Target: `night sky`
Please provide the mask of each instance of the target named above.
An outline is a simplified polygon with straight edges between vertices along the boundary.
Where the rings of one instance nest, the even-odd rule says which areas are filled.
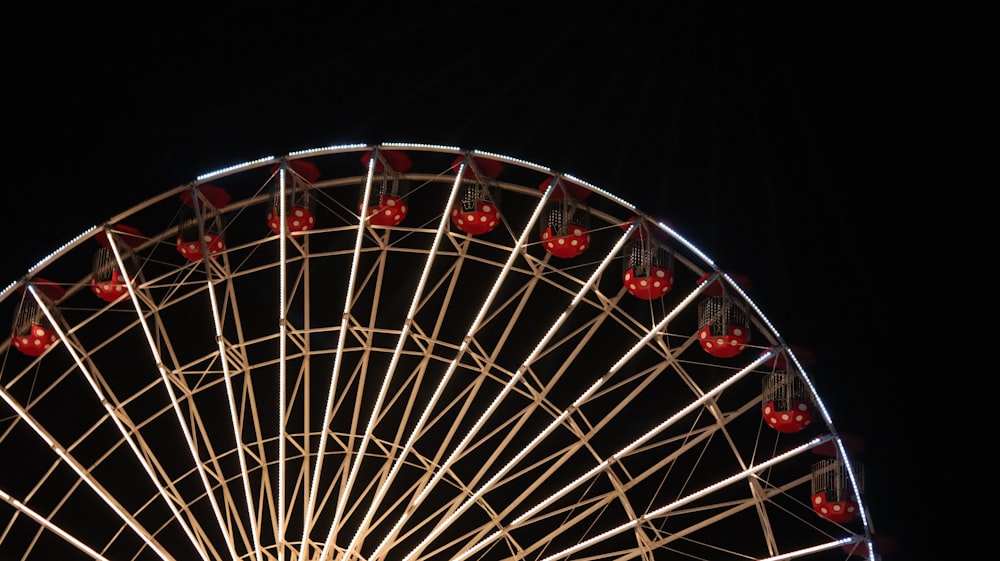
[[[888,3],[746,6],[679,2],[616,10],[582,3],[534,2],[529,11],[477,1],[383,8],[362,5],[221,12],[140,6],[112,13],[87,5],[42,14],[38,8],[13,7],[3,21],[6,200],[5,285],[76,234],[161,192],[221,167],[296,150],[347,143],[416,142],[485,150],[528,160],[581,177],[663,218],[727,270],[750,278],[749,293],[787,341],[815,351],[812,374],[840,432],[862,436],[867,500],[876,530],[899,540],[897,559],[946,559],[981,553],[981,522],[960,513],[987,507],[977,495],[993,486],[977,451],[995,441],[987,383],[998,374],[989,329],[995,325],[997,189],[996,98],[986,85],[994,67],[981,13],[901,11]]]

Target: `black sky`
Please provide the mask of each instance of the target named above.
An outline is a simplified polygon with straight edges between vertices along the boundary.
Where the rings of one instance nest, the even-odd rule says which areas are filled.
[[[788,341],[816,351],[812,373],[839,429],[865,438],[866,494],[877,530],[899,539],[901,559],[944,559],[979,551],[982,522],[959,515],[990,482],[973,439],[995,444],[987,380],[997,375],[989,329],[996,321],[996,160],[996,96],[987,86],[995,68],[983,14],[954,8],[940,12],[879,2],[816,5],[684,3],[600,5],[541,1],[515,8],[478,1],[427,5],[238,8],[229,12],[145,6],[110,12],[90,5],[50,12],[18,5],[3,22],[7,241],[2,272],[7,284],[72,236],[150,197],[206,172],[262,156],[343,143],[397,141],[443,144],[519,157],[576,175],[661,216],[729,271],[749,276],[752,297]]]

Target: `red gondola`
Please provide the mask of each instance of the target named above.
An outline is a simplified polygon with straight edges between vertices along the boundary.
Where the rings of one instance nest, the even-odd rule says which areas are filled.
[[[371,193],[368,202],[367,222],[372,226],[379,227],[392,227],[398,225],[406,218],[408,211],[405,197],[408,189],[408,183],[403,175],[412,165],[412,161],[406,153],[392,150],[379,150],[374,166],[375,175]],[[368,151],[362,156],[361,161],[367,167],[370,163],[374,151]],[[363,199],[358,206],[360,213],[364,205]]]
[[[472,235],[482,235],[494,229],[500,222],[500,212],[496,198],[500,191],[491,187],[491,180],[495,179],[503,170],[502,164],[495,160],[474,156],[469,159],[463,178],[459,200],[451,210],[451,222],[461,230]],[[452,164],[452,169],[457,172],[466,156],[459,156]]]
[[[289,235],[297,236],[313,229],[315,225],[315,217],[312,207],[310,193],[308,186],[318,180],[321,174],[319,168],[314,164],[305,160],[294,160],[288,163],[289,172],[286,179],[285,193],[286,197],[286,229]],[[266,218],[269,227],[276,235],[281,233],[281,222],[279,218],[281,206],[281,196],[282,192],[279,180],[276,175],[281,165],[276,163],[270,170],[274,178],[274,202],[268,212]]]
[[[95,238],[102,247],[95,252],[92,264],[91,290],[95,295],[109,303],[114,302],[127,294],[126,276],[121,269],[106,236],[102,235]],[[122,224],[118,224],[112,227],[111,233],[120,243],[116,243],[126,268],[125,272],[134,277],[137,271],[133,250],[143,242],[145,238],[138,229]]]
[[[58,339],[58,334],[32,294],[24,294],[16,313],[12,333],[12,346],[27,356],[36,357],[41,355],[53,345]],[[53,303],[59,301],[65,294],[65,290],[54,282],[41,278],[36,278],[29,282],[42,300]],[[22,287],[21,291],[27,291]]]
[[[225,207],[231,199],[227,191],[217,186],[206,184],[197,187],[200,194],[198,202],[198,212],[195,212],[195,201],[191,190],[181,193],[181,199],[187,208],[185,212],[186,217],[181,223],[176,241],[176,246],[179,253],[192,262],[200,260],[204,255],[203,244],[209,255],[214,255],[224,250],[226,246],[222,236],[222,227],[220,217],[213,211]],[[199,211],[203,219],[202,223],[204,231],[203,237],[199,235]]]
[[[666,246],[658,232],[642,220],[631,235],[624,248],[623,261],[623,284],[631,295],[644,300],[653,300],[661,297],[672,289],[674,281],[673,251]],[[633,224],[637,217],[632,217],[621,225],[626,230]]]
[[[741,353],[749,344],[751,332],[749,315],[741,302],[731,295],[730,291],[721,279],[717,279],[704,290],[706,297],[699,304],[699,320],[698,341],[703,350],[717,358],[732,358]],[[698,282],[704,282],[711,274],[705,274]],[[744,283],[737,282],[745,288]]]
[[[811,503],[814,510],[819,516],[840,524],[847,523],[859,515],[859,504],[846,467],[839,458],[829,458],[816,463],[812,466],[812,488]],[[855,467],[855,474],[860,476],[860,469]]]
[[[548,204],[548,214],[545,221],[540,222],[542,244],[546,251],[554,256],[567,259],[579,256],[590,247],[590,234],[589,230],[590,208],[583,200],[591,193],[586,188],[560,178],[556,183]],[[546,178],[538,188],[545,193],[553,182],[553,178]]]

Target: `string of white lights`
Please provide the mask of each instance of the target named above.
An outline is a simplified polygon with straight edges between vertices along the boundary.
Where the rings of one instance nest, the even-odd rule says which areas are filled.
[[[174,385],[170,379],[171,374],[170,370],[163,362],[158,346],[141,305],[139,294],[135,287],[134,278],[130,277],[119,250],[113,242],[111,246],[115,254],[116,260],[124,277],[127,290],[138,320],[142,328],[149,349],[163,385],[168,394],[178,426],[184,437],[187,447],[215,516],[217,524],[225,541],[230,553],[234,558],[238,557],[229,531],[216,497],[212,490],[205,465],[200,456],[190,430],[187,425]]]
[[[9,504],[16,510],[24,514],[48,530],[56,534],[93,559],[100,561],[109,561],[108,559],[59,526],[10,495],[2,489],[0,489],[0,498]]]
[[[324,460],[335,399],[336,389],[342,364],[343,352],[346,340],[353,294],[357,280],[357,273],[365,232],[364,223],[368,214],[368,208],[371,195],[378,153],[374,152],[369,162],[362,201],[349,274],[347,292],[338,335],[338,339],[326,402],[323,422],[310,489],[306,506],[305,521],[301,542],[303,552],[309,547],[309,532],[311,528],[309,522],[313,516],[320,477]]]
[[[414,316],[419,305],[442,239],[447,231],[451,216],[447,212],[442,214],[441,219],[428,253],[401,330],[381,386],[374,402],[365,431],[348,477],[347,483],[342,490],[338,503],[337,512],[342,513],[347,498],[353,487],[360,465],[372,436],[375,425],[404,345],[408,339]],[[452,208],[457,197],[467,163],[463,162],[459,167],[448,198],[445,208]],[[326,558],[335,540],[340,516],[336,516],[320,558]],[[356,555],[352,548],[357,539],[351,539],[352,546],[346,549],[346,556]]]
[[[458,350],[425,407],[402,452],[395,462],[388,481],[384,482],[379,491],[379,498],[384,495],[392,479],[403,464],[403,460],[410,452],[429,415],[462,359],[473,337],[480,327],[485,316],[514,264],[520,257],[522,248],[526,245],[540,216],[544,210],[555,188],[554,181],[540,198],[514,246],[510,251],[506,261],[470,326]],[[445,461],[411,501],[408,509],[399,517],[390,530],[373,552],[369,555],[369,559],[377,559],[388,542],[395,537],[410,515],[449,470],[454,460],[466,446],[468,442],[492,413],[506,394],[515,386],[526,368],[522,366],[505,385],[500,393]],[[590,282],[583,288],[574,300],[571,307],[579,301],[594,281],[593,277]],[[374,502],[367,513],[366,522],[374,512]],[[606,267],[607,259],[594,276]],[[568,312],[564,312],[560,319],[565,318]],[[555,330],[550,328],[549,338]]]

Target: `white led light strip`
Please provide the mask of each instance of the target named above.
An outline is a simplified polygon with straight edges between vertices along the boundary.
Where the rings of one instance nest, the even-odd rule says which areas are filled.
[[[511,269],[521,254],[521,249],[527,244],[539,217],[545,208],[554,190],[554,181],[540,199],[515,245],[510,251],[508,258],[467,332],[455,356],[452,360],[415,426],[402,452],[396,459],[389,475],[378,491],[364,519],[364,524],[368,523],[376,508],[404,462],[432,410],[468,348],[469,342],[479,329],[484,318]],[[440,466],[432,478],[412,500],[409,507],[397,520],[393,527],[368,558],[377,559],[381,551],[391,539],[393,539],[414,510],[449,469],[452,462],[463,449],[507,393],[515,386],[526,367],[522,366],[505,386],[498,396],[448,458],[444,464]],[[619,244],[609,255],[594,274],[590,280],[579,292],[568,310],[561,315],[557,325],[567,316],[569,312],[589,289],[605,268],[617,251]],[[544,339],[538,346],[540,347],[546,343]],[[556,330],[552,328],[548,337]]]
[[[388,367],[374,404],[361,442],[348,477],[347,483],[342,490],[337,504],[336,513],[320,559],[326,559],[336,538],[336,534],[347,499],[351,491],[367,447],[370,442],[376,421],[404,345],[408,338],[414,316],[419,304],[441,241],[447,231],[450,218],[449,212],[444,212],[429,251],[420,277]],[[463,162],[453,183],[445,209],[453,208],[461,184],[466,164]],[[354,553],[348,548],[345,554],[349,556]],[[352,544],[356,541],[352,539]]]
[[[24,514],[38,523],[50,531],[58,535],[78,549],[93,559],[100,561],[110,561],[78,539],[50,521],[47,517],[42,516],[13,497],[0,488],[0,497],[18,511]]]
[[[119,518],[164,561],[173,559],[152,536],[109,494],[74,457],[59,443],[15,400],[4,389],[0,388],[0,396],[15,412],[22,420],[26,422],[67,465],[95,492],[100,499],[112,509]]]
[[[39,298],[33,286],[29,284],[29,290],[78,367],[107,413],[107,417],[112,421],[142,467],[151,482],[157,489],[159,496],[163,499],[202,558],[207,561],[207,554],[197,541],[189,526],[181,516],[174,501],[169,497],[166,489],[162,486],[148,462],[145,455],[139,448],[128,429],[122,422],[118,412],[109,401],[89,370],[78,355],[74,347],[70,343],[67,336],[43,300]],[[109,238],[111,232],[106,232]]]
[[[741,379],[775,354],[775,350],[770,350],[752,363],[665,420],[641,437],[592,468],[558,491],[527,511],[516,517],[506,529],[516,527],[532,516],[610,467],[616,461],[641,446],[688,414],[704,404]],[[502,532],[495,532],[453,560],[458,561],[467,558],[501,536]],[[592,388],[577,400],[577,404],[582,403],[584,396],[589,395],[605,380],[620,367],[621,361],[608,374],[597,381]],[[689,298],[693,299],[700,291],[696,290]],[[679,313],[683,303],[674,310]],[[703,284],[699,288],[703,289],[707,285]]]
[[[234,443],[240,465],[242,483],[251,529],[257,561],[261,561],[260,540],[254,504],[251,491],[245,453],[239,423],[240,416],[237,410],[236,401],[232,385],[232,377],[227,356],[225,339],[223,335],[219,309],[213,282],[209,279],[207,288],[210,298],[216,339],[223,371],[227,400],[231,417],[231,426],[233,431]]]
[[[230,422],[233,433],[234,444],[241,470],[241,479],[253,543],[253,548],[257,561],[262,561],[259,532],[246,461],[246,456],[242,440],[242,432],[239,423],[240,418],[232,385],[232,376],[228,358],[219,305],[214,283],[212,279],[213,271],[212,253],[205,243],[204,220],[198,186],[193,186],[191,199],[196,213],[203,254],[202,263],[208,278],[206,289],[209,295],[216,342],[223,371],[223,377],[230,414]]]
[[[858,537],[853,537],[825,543],[775,556],[760,559],[756,561],[782,561],[790,559],[794,559],[821,552],[843,547],[850,544],[857,543],[862,538]]]
[[[277,526],[278,561],[284,561],[285,553],[284,541],[285,535],[285,511],[286,431],[286,397],[287,368],[286,364],[287,354],[286,298],[287,284],[287,222],[286,191],[288,175],[287,164],[283,163],[279,169],[279,209],[278,213],[279,231],[279,283],[278,306],[279,352],[278,368],[279,368],[278,426],[279,444]],[[257,556],[260,561],[260,547],[257,546]],[[256,523],[252,524],[256,529]]]
[[[150,350],[164,386],[168,393],[175,416],[199,475],[206,495],[209,500],[218,525],[231,555],[234,559],[238,558],[227,524],[221,512],[217,499],[212,491],[209,480],[190,431],[186,423],[173,385],[169,378],[169,371],[163,361],[139,301],[139,296],[134,287],[134,281],[130,276],[124,264],[119,250],[112,239],[111,244],[114,253],[138,319],[141,325]]]
[[[591,396],[634,355],[641,349],[709,285],[714,277],[701,283],[664,318],[621,358],[612,367],[607,373],[599,378],[582,394],[573,403],[570,409],[564,410],[540,433],[499,471],[492,476],[474,493],[467,498],[458,509],[437,524],[434,528],[402,561],[410,561],[455,520],[469,508],[498,480],[508,472],[541,441],[561,424],[571,413]],[[615,457],[625,453],[637,446],[671,424],[673,420],[663,423],[619,453]],[[606,460],[569,486],[556,494],[561,496],[586,479],[602,470],[610,462]],[[671,418],[679,418],[715,394],[710,392]],[[463,559],[485,544],[482,542],[455,560]],[[743,372],[733,376],[728,383],[724,383],[725,387],[736,381],[737,377],[751,369],[749,367]],[[763,361],[763,357],[753,363],[753,367]],[[553,495],[545,504],[557,498]]]
[[[823,443],[829,440],[833,437],[828,435],[819,437],[779,455],[720,481],[674,502],[654,510],[644,515],[595,536],[543,559],[540,561],[553,561],[571,555],[592,545],[631,529],[646,521],[662,517],[674,510],[699,498],[735,482],[739,481]]]
[[[359,221],[348,281],[347,293],[338,336],[337,348],[329,388],[321,433],[306,510],[305,522],[301,542],[304,553],[309,545],[308,536],[314,511],[318,485],[325,455],[336,390],[348,328],[351,306],[365,230],[364,223],[368,214],[368,207],[378,154],[375,151],[370,159],[360,213]]]

